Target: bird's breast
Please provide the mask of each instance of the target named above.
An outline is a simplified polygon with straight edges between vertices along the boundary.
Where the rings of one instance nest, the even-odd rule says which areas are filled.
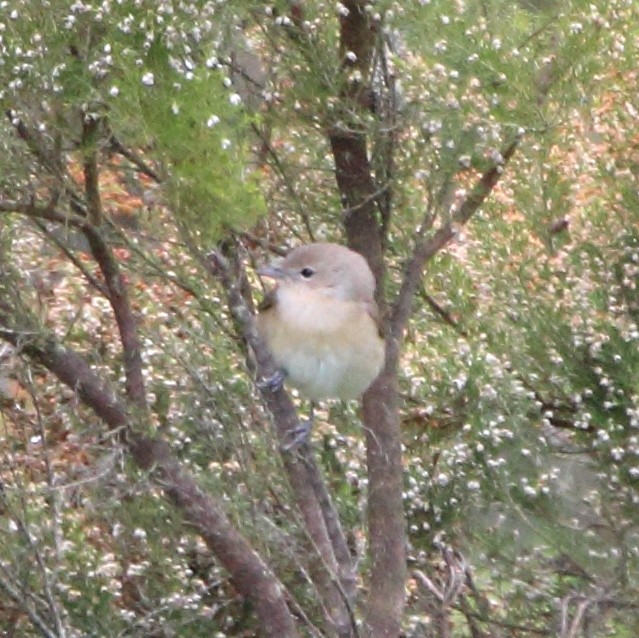
[[[380,371],[384,356],[384,344],[378,333],[376,323],[369,315],[363,303],[331,299],[317,294],[295,291],[291,294],[280,290],[277,299],[277,304],[258,317],[258,327],[277,364],[286,370],[290,383],[309,399],[318,399],[330,397],[348,399],[358,397],[366,390]]]

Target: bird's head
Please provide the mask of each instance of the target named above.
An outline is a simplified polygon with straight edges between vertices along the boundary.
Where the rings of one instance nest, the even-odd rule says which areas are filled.
[[[289,286],[302,286],[330,297],[346,301],[360,301],[369,302],[373,300],[375,288],[375,279],[365,259],[359,254],[341,245],[330,243],[315,243],[298,247],[283,259],[262,267],[257,271],[260,275],[275,279],[280,287]]]

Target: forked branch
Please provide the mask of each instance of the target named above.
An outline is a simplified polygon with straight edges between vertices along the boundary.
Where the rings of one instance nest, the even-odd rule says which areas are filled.
[[[283,586],[248,542],[234,527],[218,502],[200,488],[191,474],[184,469],[163,440],[142,434],[135,418],[129,415],[125,405],[94,372],[84,358],[71,349],[62,346],[53,335],[33,330],[35,319],[16,314],[16,309],[0,298],[0,338],[11,343],[25,355],[44,366],[56,377],[65,384],[113,430],[126,432],[124,439],[136,463],[163,490],[166,497],[183,513],[186,523],[196,529],[229,573],[238,591],[251,601],[264,636],[271,638],[287,637],[294,638],[298,635],[285,599]]]

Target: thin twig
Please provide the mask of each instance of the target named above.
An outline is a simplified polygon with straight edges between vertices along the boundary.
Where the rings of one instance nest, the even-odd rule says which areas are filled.
[[[61,638],[52,628],[50,628],[34,607],[27,602],[23,592],[7,579],[4,575],[0,574],[0,589],[4,590],[7,596],[12,600],[24,611],[35,628],[45,638]]]
[[[43,452],[47,482],[47,500],[51,513],[51,527],[57,564],[61,565],[62,555],[62,543],[61,516],[59,508],[59,494],[54,491],[55,481],[55,474],[51,463],[50,452],[47,442],[46,433],[40,408],[40,403],[36,394],[34,383],[31,373],[32,368],[28,367],[26,376],[29,383],[25,385],[35,409],[37,427],[41,442]],[[53,593],[56,589],[57,569],[47,570],[45,567],[42,571],[43,587],[50,612],[59,638],[66,638],[66,632],[57,601]]]
[[[131,162],[140,172],[146,175],[160,185],[163,181],[163,180],[159,174],[145,162],[143,158],[135,151],[126,147],[117,137],[116,135],[112,133],[109,138],[109,142],[113,150],[121,155]]]
[[[85,266],[59,237],[54,233],[38,218],[31,218],[31,220],[36,226],[45,236],[48,240],[52,242],[65,256],[80,272],[84,277],[89,285],[102,295],[106,297],[107,291],[103,284],[94,277]]]
[[[307,233],[311,241],[315,242],[315,235],[307,212],[305,209],[292,181],[289,177],[285,168],[271,142],[261,131],[257,125],[252,124],[252,128],[254,132],[260,139],[269,156],[271,157],[274,167],[280,176],[287,190],[290,194],[297,207],[297,211],[303,223]]]

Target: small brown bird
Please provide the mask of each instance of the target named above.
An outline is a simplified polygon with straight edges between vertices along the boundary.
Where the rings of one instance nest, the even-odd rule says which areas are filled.
[[[260,306],[257,321],[258,330],[287,379],[305,397],[312,400],[327,398],[354,399],[366,391],[381,370],[384,359],[384,341],[380,333],[377,306],[374,299],[375,279],[365,259],[359,254],[345,247],[331,243],[315,243],[296,248],[279,263],[260,268],[258,272],[277,281],[277,285],[266,297]]]

